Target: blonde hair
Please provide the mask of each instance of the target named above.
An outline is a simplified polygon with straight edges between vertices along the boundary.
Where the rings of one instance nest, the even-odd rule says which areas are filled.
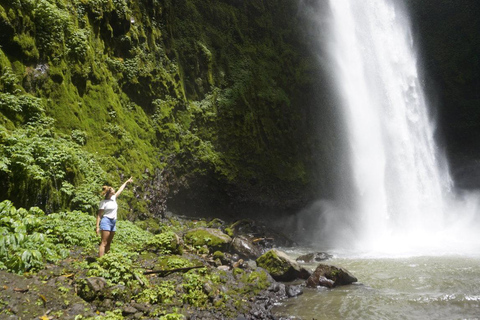
[[[103,187],[102,185],[102,190],[101,195],[105,197],[105,199],[109,199],[111,194],[114,193],[114,189],[112,187],[104,185]]]

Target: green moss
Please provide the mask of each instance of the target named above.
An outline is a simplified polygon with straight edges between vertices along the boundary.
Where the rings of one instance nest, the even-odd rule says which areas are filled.
[[[219,251],[215,251],[213,254],[213,258],[214,260],[218,259],[223,260],[225,259],[225,254],[223,252]]]
[[[225,250],[227,246],[231,241],[231,238],[228,236],[215,229],[208,230],[204,229],[196,229],[187,232],[184,236],[184,239],[186,243],[194,247],[199,248],[203,246],[206,246],[212,250]]]
[[[256,261],[258,266],[265,269],[274,277],[280,276],[286,273],[290,269],[290,265],[287,263],[276,254],[275,250],[271,250],[259,257]]]
[[[84,150],[100,157],[102,170],[107,171],[106,184],[118,185],[126,175],[132,175],[146,185],[152,177],[144,172],[167,169],[172,181],[164,181],[165,187],[185,185],[199,177],[208,175],[214,183],[222,183],[236,193],[245,193],[256,201],[267,203],[270,198],[287,202],[283,195],[291,190],[302,190],[309,180],[304,154],[308,139],[300,119],[306,72],[298,66],[310,66],[299,50],[296,21],[283,18],[294,10],[294,3],[276,0],[263,8],[250,1],[239,7],[223,2],[192,0],[180,2],[155,1],[151,4],[133,1],[69,0],[60,1],[38,0],[34,4],[1,3],[0,18],[5,34],[0,54],[0,68],[10,68],[16,79],[15,83],[3,81],[0,91],[18,97],[29,93],[43,100],[46,115],[56,120],[52,129],[56,134],[69,136]],[[1,109],[0,124],[10,129],[19,127],[29,120],[24,115]],[[134,199],[132,194],[127,200],[131,208],[148,216],[151,203],[141,196]],[[29,186],[30,180],[16,183]]]
[[[160,256],[157,263],[155,268],[159,270],[169,270],[178,268],[182,268],[196,266],[201,264],[197,261],[193,261],[185,257],[178,255],[163,255],[165,256]]]

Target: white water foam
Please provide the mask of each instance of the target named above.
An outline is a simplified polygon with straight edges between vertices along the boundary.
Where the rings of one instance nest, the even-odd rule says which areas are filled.
[[[329,45],[329,55],[332,62],[332,71],[343,109],[350,149],[344,152],[350,157],[352,192],[348,196],[352,202],[346,205],[324,201],[314,205],[322,212],[321,240],[334,247],[378,254],[405,255],[471,252],[480,250],[478,231],[473,222],[479,205],[477,194],[467,194],[460,198],[453,188],[446,161],[439,151],[434,138],[435,127],[429,116],[427,103],[420,79],[409,21],[402,8],[388,0],[330,0],[331,17]]]

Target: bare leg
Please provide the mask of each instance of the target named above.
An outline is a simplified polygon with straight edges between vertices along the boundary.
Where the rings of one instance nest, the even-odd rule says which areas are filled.
[[[108,238],[109,240],[111,231],[101,230],[101,242],[99,248],[99,257],[101,257],[109,250],[106,250],[107,246],[109,247]],[[112,237],[113,239],[113,236]]]
[[[110,246],[112,242],[113,238],[115,234],[115,231],[112,231],[111,233],[110,231],[107,239],[107,243],[105,247],[105,253],[108,253],[110,249]]]

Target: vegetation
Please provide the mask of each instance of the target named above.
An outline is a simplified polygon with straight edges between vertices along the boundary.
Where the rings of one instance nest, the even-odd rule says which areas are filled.
[[[44,279],[42,290],[33,295],[41,298],[39,305],[44,305],[49,301],[61,301],[60,305],[53,308],[58,318],[62,318],[64,310],[71,305],[70,299],[91,303],[85,305],[84,312],[77,313],[77,319],[123,319],[122,308],[133,301],[138,304],[146,304],[151,307],[142,312],[147,316],[168,319],[181,319],[195,311],[205,311],[227,317],[249,311],[248,301],[271,285],[266,271],[236,268],[233,272],[218,270],[205,263],[206,255],[196,255],[197,249],[182,245],[173,229],[173,225],[167,221],[161,223],[164,233],[154,235],[127,221],[118,224],[119,231],[114,240],[111,251],[100,258],[91,259],[97,255],[99,238],[95,233],[95,217],[78,211],[46,214],[39,208],[33,207],[28,210],[14,207],[9,200],[0,203],[0,274],[2,270]],[[172,274],[166,273],[161,277],[144,275],[146,263],[155,269],[168,271],[188,267],[201,267]],[[48,292],[45,285],[49,279],[55,279],[56,289],[53,293]],[[225,253],[217,251],[212,257],[225,259]],[[53,264],[62,265],[58,274],[52,271]],[[102,316],[91,316],[92,309],[102,311]],[[34,311],[25,309],[24,314],[35,315]],[[5,308],[0,315],[8,315],[9,309]],[[183,225],[183,234],[188,225]]]
[[[195,198],[229,196],[233,200],[286,208],[303,204],[308,184],[308,135],[301,116],[306,96],[301,87],[307,83],[303,77],[309,67],[315,68],[299,50],[297,21],[283,18],[295,10],[295,1],[247,1],[241,5],[212,1],[187,0],[173,3],[167,0],[43,0],[11,1],[1,0],[0,5],[0,24],[4,31],[0,39],[0,126],[1,132],[0,151],[1,199],[10,199],[18,206],[39,206],[48,213],[63,210],[93,211],[94,194],[102,184],[118,185],[126,175],[133,175],[140,187],[125,196],[127,204],[121,214],[130,217],[165,211],[165,203],[151,198],[189,189],[206,181],[221,192],[213,193],[197,188]]]

